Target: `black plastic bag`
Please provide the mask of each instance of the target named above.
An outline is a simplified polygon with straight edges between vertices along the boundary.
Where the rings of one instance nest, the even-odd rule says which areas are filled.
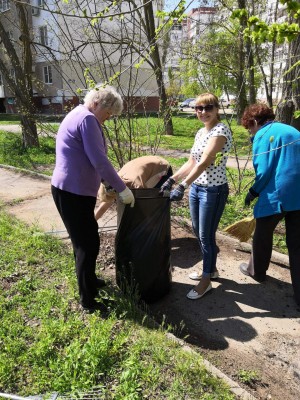
[[[126,206],[120,219],[115,242],[116,280],[119,287],[126,293],[133,294],[148,303],[154,302],[169,292],[171,284],[171,266],[170,261],[171,247],[170,201],[169,197],[162,197],[159,193],[159,189],[153,189],[132,189],[135,199],[135,204],[133,208]]]

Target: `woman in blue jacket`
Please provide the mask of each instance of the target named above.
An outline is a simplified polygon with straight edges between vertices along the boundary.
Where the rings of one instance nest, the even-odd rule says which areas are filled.
[[[275,121],[274,111],[266,105],[260,103],[249,106],[243,114],[242,125],[247,128],[252,136],[253,163],[256,175],[254,184],[249,190],[244,203],[248,206],[254,199],[258,198],[254,208],[254,216],[256,220],[256,228],[254,233],[251,258],[248,264],[244,263],[240,265],[241,272],[252,277],[260,282],[265,280],[271,257],[273,241],[273,233],[280,220],[285,219],[286,233],[286,242],[288,250],[291,276],[296,302],[300,305],[300,131],[288,125]]]

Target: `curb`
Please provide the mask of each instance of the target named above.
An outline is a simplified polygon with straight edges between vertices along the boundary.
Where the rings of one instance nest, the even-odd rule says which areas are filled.
[[[206,369],[213,375],[218,378],[222,380],[228,385],[230,390],[238,399],[245,400],[256,400],[258,399],[238,385],[238,384],[214,366],[207,360],[203,358],[203,363]],[[202,356],[189,346],[182,340],[170,333],[166,333],[166,335],[169,339],[174,341],[182,346],[183,350],[194,354],[198,356]]]
[[[21,168],[11,166],[7,165],[0,164],[0,168],[5,169],[11,170],[12,171],[22,173],[26,175],[28,175],[34,178],[39,178],[45,180],[51,180],[51,178],[50,176],[35,172]]]
[[[236,249],[244,252],[251,253],[252,249],[252,244],[250,243],[245,242],[241,242],[234,238],[230,236],[220,232],[217,232],[217,238],[221,239],[222,240],[226,240],[232,244]],[[283,254],[273,250],[271,258],[271,262],[281,264],[288,268],[289,268],[289,259],[288,255]]]

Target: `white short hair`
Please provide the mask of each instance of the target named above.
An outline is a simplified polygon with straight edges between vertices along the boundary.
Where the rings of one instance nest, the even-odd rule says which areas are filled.
[[[123,109],[123,101],[120,95],[116,90],[116,89],[111,86],[105,86],[97,85],[94,89],[90,90],[86,95],[84,99],[84,104],[88,107],[92,107],[95,102],[99,103],[101,109],[107,109],[114,115],[120,115]]]

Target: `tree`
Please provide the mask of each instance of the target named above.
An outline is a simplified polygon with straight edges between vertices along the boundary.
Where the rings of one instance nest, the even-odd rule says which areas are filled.
[[[21,122],[23,142],[23,147],[29,147],[38,146],[39,144],[35,119],[35,109],[33,97],[32,62],[31,41],[31,37],[29,29],[28,16],[28,8],[27,4],[11,1],[11,7],[13,12],[0,13],[0,38],[4,51],[4,57],[0,58],[0,70],[4,78],[10,89],[16,98],[16,106],[21,118]],[[5,28],[6,26],[14,27],[14,34],[18,35],[18,40],[11,40],[9,33]]]
[[[253,42],[261,44],[270,42],[282,45],[287,42],[288,44],[288,57],[286,61],[285,72],[283,76],[283,81],[282,98],[277,110],[278,119],[286,123],[294,126],[300,129],[300,123],[297,111],[300,107],[300,88],[299,84],[300,46],[299,48],[300,41],[299,37],[300,29],[299,25],[300,7],[300,0],[280,0],[280,3],[286,6],[287,12],[289,12],[289,19],[283,22],[270,24],[263,21],[257,16],[252,16],[248,18],[247,27],[244,32],[250,37]],[[244,10],[238,10],[236,15],[242,16]]]
[[[115,84],[120,90],[124,91],[124,82],[128,83],[127,75],[130,75],[133,81],[147,74],[143,81],[149,80],[149,70],[154,75],[160,100],[160,114],[164,120],[166,133],[173,134],[173,129],[171,115],[163,74],[163,68],[161,50],[161,45],[164,35],[163,24],[159,26],[158,19],[155,15],[153,7],[153,1],[136,1],[128,0],[115,2],[106,1],[101,4],[95,1],[81,4],[69,2],[64,8],[57,2],[57,8],[61,12],[54,21],[52,32],[56,34],[65,59],[71,54],[73,56],[68,58],[68,62],[78,66],[85,66],[84,70],[88,70],[89,82],[100,80]],[[94,59],[92,63],[87,54],[88,49],[93,53]],[[121,51],[121,58],[117,58]],[[53,11],[48,10],[53,16]],[[131,89],[131,94],[135,92]],[[140,91],[139,87],[136,91]]]
[[[278,119],[281,121],[291,125],[300,130],[300,119],[299,117],[300,103],[300,40],[299,32],[293,40],[289,43],[288,56],[284,76],[283,96],[282,100],[279,104],[277,110]],[[299,29],[299,17],[297,17],[296,22]],[[300,2],[298,0],[298,7]],[[300,10],[300,8],[298,8],[298,13]],[[298,111],[298,113],[294,112]]]

